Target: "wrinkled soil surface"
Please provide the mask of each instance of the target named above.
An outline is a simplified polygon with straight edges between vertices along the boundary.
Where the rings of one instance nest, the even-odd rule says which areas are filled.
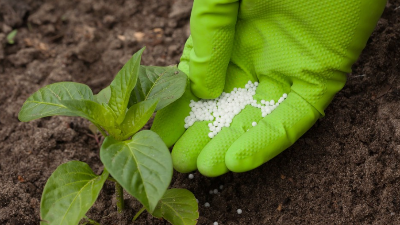
[[[184,43],[189,34],[190,0],[116,0],[112,1],[100,0],[0,0],[0,192],[0,224],[39,224],[40,199],[46,180],[60,164],[73,160],[86,161],[97,174],[102,171],[97,143],[89,134],[88,122],[80,118],[58,117],[45,118],[27,123],[20,123],[17,118],[18,111],[28,96],[46,84],[62,81],[73,81],[88,84],[96,93],[111,82],[113,77],[131,55],[143,46],[147,46],[142,62],[146,65],[168,65],[178,63]],[[360,58],[349,75],[347,85],[336,97],[326,111],[326,116],[320,120],[294,145],[266,164],[255,170],[240,174],[230,173],[217,178],[206,178],[195,172],[194,180],[189,180],[186,174],[175,173],[171,187],[190,189],[199,200],[200,224],[212,224],[215,220],[222,224],[400,224],[400,82],[398,78],[400,71],[400,0],[389,0],[384,13]],[[103,224],[130,224],[133,216],[142,206],[126,193],[125,200],[127,207],[123,215],[116,213],[113,184],[107,182],[97,202],[88,213],[89,217]],[[145,213],[138,218],[138,224],[168,224]],[[12,29],[19,29],[14,44],[7,44],[6,37]],[[218,188],[221,184],[225,187],[217,194],[209,194],[210,190]],[[212,207],[204,208],[204,202],[209,202]],[[238,208],[244,210],[240,216],[236,212]]]

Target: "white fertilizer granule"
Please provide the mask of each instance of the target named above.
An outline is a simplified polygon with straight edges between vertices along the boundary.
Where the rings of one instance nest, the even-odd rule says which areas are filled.
[[[184,127],[187,129],[197,121],[212,121],[208,125],[210,131],[208,135],[210,138],[214,138],[222,129],[224,127],[229,127],[234,117],[238,114],[248,105],[261,109],[262,118],[269,114],[286,99],[288,95],[285,92],[280,99],[275,103],[274,99],[269,101],[265,100],[261,100],[259,105],[253,98],[256,92],[258,82],[252,83],[250,80],[245,86],[245,88],[234,88],[232,92],[228,93],[223,92],[218,98],[211,100],[201,100],[196,102],[192,100],[189,105],[191,107],[191,111],[185,119],[185,123]],[[258,122],[253,122],[251,126],[256,126]]]

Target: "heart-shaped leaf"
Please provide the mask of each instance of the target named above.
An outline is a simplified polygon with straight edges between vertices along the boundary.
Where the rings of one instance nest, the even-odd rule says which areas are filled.
[[[135,53],[127,63],[123,67],[118,73],[110,85],[111,95],[108,103],[110,107],[114,112],[117,118],[116,121],[119,125],[124,119],[125,115],[128,104],[130,97],[130,95],[136,84],[139,71],[141,56],[145,48],[142,49]]]
[[[152,215],[156,217],[161,218],[162,217],[168,221],[172,224],[177,225],[192,225],[196,224],[199,216],[198,209],[198,204],[194,195],[189,190],[183,189],[168,189],[160,201]]]
[[[105,171],[101,176],[96,175],[86,163],[76,161],[72,161],[67,163],[60,165],[49,178],[46,184],[42,195],[40,212],[41,218],[41,224],[54,225],[52,224],[63,225],[77,225],[79,222],[94,203],[98,196],[109,174]]]
[[[140,201],[146,208],[149,212],[153,212],[158,202],[162,197],[171,181],[173,169],[171,156],[168,149],[160,137],[155,133],[148,130],[140,132],[133,136],[131,140],[123,141],[118,141],[111,137],[107,137],[104,141],[100,151],[101,160],[106,168],[125,190]]]
[[[131,94],[129,102],[129,106],[141,101],[152,99],[159,99],[159,102],[156,108],[157,111],[161,109],[170,104],[182,96],[186,88],[187,76],[175,66],[164,67],[148,66],[140,66],[139,75],[139,81],[134,89]]]
[[[141,102],[140,102],[132,106],[128,111],[123,122],[121,123],[120,127],[123,133],[123,137],[122,139],[124,140],[131,136],[138,131],[145,125],[152,115],[157,105],[158,101],[158,99],[153,99]]]
[[[93,94],[90,88],[86,85],[78,83],[70,82],[61,82],[48,85],[40,89],[29,97],[25,102],[22,107],[20,111],[18,116],[19,120],[25,122],[44,117],[58,115],[71,116],[75,116],[77,115],[60,102],[63,100],[79,100],[84,99],[89,100],[93,100]]]

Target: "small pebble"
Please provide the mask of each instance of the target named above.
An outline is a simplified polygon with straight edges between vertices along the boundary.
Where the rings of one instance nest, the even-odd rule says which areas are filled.
[[[210,207],[210,205],[207,201],[204,205],[206,207]]]
[[[210,189],[209,194],[213,194],[214,193],[212,189],[211,191]]]
[[[199,203],[199,200],[196,198],[197,203]]]
[[[223,185],[221,185],[219,187],[221,191],[223,189]]]
[[[214,222],[213,225],[218,225],[218,222]]]
[[[238,214],[242,214],[242,210],[240,209],[238,209],[237,212]]]
[[[191,179],[195,178],[194,177],[194,175],[193,174],[189,174],[188,178]]]
[[[214,189],[213,193],[216,194],[218,193],[218,189]]]

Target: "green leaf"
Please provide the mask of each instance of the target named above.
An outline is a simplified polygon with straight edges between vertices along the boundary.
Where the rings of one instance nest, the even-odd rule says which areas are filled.
[[[145,130],[140,132],[133,136],[131,140],[123,141],[117,141],[111,137],[107,137],[104,141],[100,151],[100,158],[104,165],[110,173],[119,183],[125,190],[141,202],[149,212],[153,212],[160,199],[161,199],[170,183],[173,171],[171,155],[168,149],[160,137],[155,133],[149,130]]]
[[[141,66],[139,72],[139,81],[134,90],[132,91],[129,106],[137,103],[141,101],[152,99],[160,99],[156,109],[157,111],[165,107],[173,102],[182,96],[186,88],[187,76],[182,72],[175,66],[165,67],[145,66]]]
[[[198,209],[198,205],[195,197],[189,190],[183,189],[168,189],[160,201],[152,215],[156,217],[161,218],[162,217],[168,221],[172,224],[177,225],[192,225],[196,224],[199,216]]]
[[[136,84],[140,65],[141,56],[145,48],[143,48],[137,52],[132,57],[123,67],[118,73],[115,78],[110,85],[111,95],[108,103],[110,107],[114,112],[117,117],[116,123],[120,124],[124,119],[125,115],[130,96],[130,92],[131,93]]]
[[[41,220],[41,224],[74,225],[78,224],[80,220],[84,217],[86,213],[94,203],[98,196],[102,188],[104,183],[109,175],[105,170],[101,176],[96,175],[86,163],[76,161],[72,161],[67,163],[60,165],[49,178],[46,184],[42,195],[40,212]]]
[[[22,107],[19,113],[18,117],[20,121],[25,122],[44,117],[49,116],[59,115],[70,116],[75,116],[77,115],[61,103],[62,100],[78,100],[82,99],[93,100],[93,94],[90,88],[86,85],[78,83],[70,82],[61,82],[48,85],[40,89],[29,97],[25,102]]]
[[[145,125],[152,115],[157,105],[158,101],[158,99],[151,99],[153,100],[149,100],[138,103],[132,106],[128,111],[124,120],[121,124],[120,127],[123,133],[123,140],[124,140],[131,136],[138,131]]]
[[[115,119],[111,111],[105,107],[96,102],[89,100],[65,100],[61,101],[61,103],[71,110],[77,115],[79,116],[87,119],[93,123],[97,124],[105,128],[110,128],[114,127],[115,123]]]
[[[111,90],[110,86],[108,86],[102,90],[96,95],[94,97],[95,101],[101,104],[104,103],[104,104],[108,104],[109,101],[111,96]]]
[[[12,30],[7,36],[7,40],[8,44],[12,44],[10,45],[14,44],[14,39],[17,34],[18,31],[15,29],[16,30]]]

